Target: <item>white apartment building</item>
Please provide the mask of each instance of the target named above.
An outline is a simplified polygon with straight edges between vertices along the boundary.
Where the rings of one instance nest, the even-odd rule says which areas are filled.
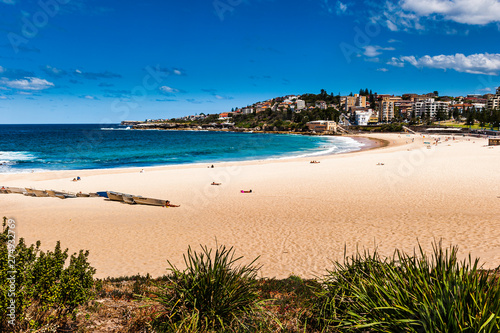
[[[250,114],[254,112],[254,109],[252,108],[243,108],[242,110],[242,114]]]
[[[367,126],[372,115],[372,111],[355,111],[355,121],[357,125],[362,126]]]
[[[422,118],[425,114],[430,116],[431,118],[436,116],[437,112],[441,109],[445,112],[447,112],[450,105],[450,102],[441,101],[437,101],[433,98],[428,98],[423,101],[415,102],[413,109],[415,111],[415,115]]]
[[[301,110],[306,108],[306,104],[304,100],[302,100],[298,99],[297,101],[296,99],[296,110]]]
[[[472,103],[473,107],[477,110],[479,111],[483,110],[486,106],[486,104],[484,103]]]

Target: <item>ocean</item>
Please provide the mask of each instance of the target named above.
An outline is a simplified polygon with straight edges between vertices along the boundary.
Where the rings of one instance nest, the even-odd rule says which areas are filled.
[[[361,149],[362,144],[350,138],[341,137],[248,133],[200,131],[132,130],[128,127],[115,124],[111,125],[107,124],[59,124],[55,125],[0,125],[0,173],[14,173],[53,170],[67,170],[100,169],[202,163],[210,164],[225,161],[238,161],[287,158],[349,152]]]

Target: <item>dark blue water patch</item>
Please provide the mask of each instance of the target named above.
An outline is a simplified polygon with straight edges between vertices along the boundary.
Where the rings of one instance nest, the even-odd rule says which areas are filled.
[[[276,158],[320,154],[327,152],[343,152],[360,149],[360,144],[349,138],[303,136],[299,135],[280,135],[276,134],[194,131],[131,130],[127,127],[114,124],[85,124],[65,125],[0,125],[0,172],[19,172],[37,170],[99,169],[104,168],[133,167],[195,163],[214,163],[222,161],[235,161]]]

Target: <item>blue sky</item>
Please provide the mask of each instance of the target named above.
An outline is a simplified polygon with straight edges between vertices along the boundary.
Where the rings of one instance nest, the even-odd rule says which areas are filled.
[[[108,0],[0,0],[0,123],[115,123],[125,120],[143,120],[147,118],[169,118],[198,113],[217,113],[277,96],[325,90],[344,95],[366,87],[380,94],[425,93],[437,90],[442,96],[494,92],[500,81],[500,0],[389,0],[384,2],[316,0],[293,1],[273,0],[114,1]]]

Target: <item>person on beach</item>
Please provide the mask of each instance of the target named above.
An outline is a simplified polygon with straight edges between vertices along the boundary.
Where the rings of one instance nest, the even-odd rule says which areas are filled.
[[[221,185],[221,183],[218,183],[212,182],[211,185]]]

